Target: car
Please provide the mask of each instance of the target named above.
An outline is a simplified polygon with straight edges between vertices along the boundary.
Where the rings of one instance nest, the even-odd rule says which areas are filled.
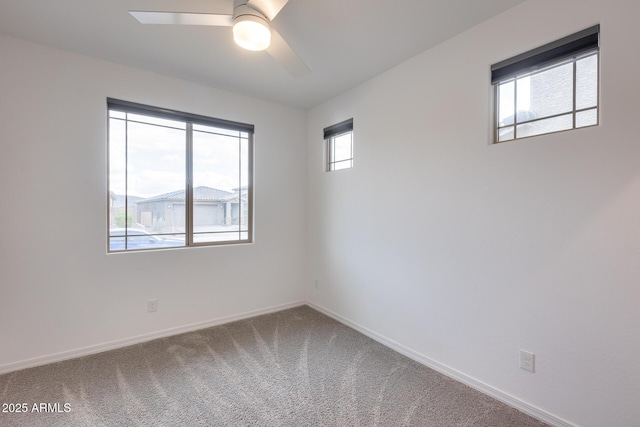
[[[109,251],[119,251],[141,249],[149,249],[173,247],[185,246],[184,240],[174,239],[170,239],[163,236],[154,235],[144,230],[129,228],[115,228],[109,230]]]

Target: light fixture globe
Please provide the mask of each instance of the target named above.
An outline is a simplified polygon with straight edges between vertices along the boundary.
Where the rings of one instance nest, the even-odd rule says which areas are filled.
[[[260,51],[268,48],[271,40],[271,30],[268,22],[260,17],[252,14],[236,16],[233,22],[233,29],[234,41],[242,48],[253,51]]]

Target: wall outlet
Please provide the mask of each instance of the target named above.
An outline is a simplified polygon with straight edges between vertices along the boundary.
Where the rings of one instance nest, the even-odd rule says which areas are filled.
[[[522,350],[520,350],[520,356],[519,358],[520,368],[531,372],[535,372],[535,356],[533,353]]]
[[[315,278],[317,279],[314,279],[314,287],[316,290],[319,289],[320,286],[319,279]]]
[[[158,308],[158,300],[156,299],[151,299],[147,301],[147,309],[149,313],[156,312],[157,312]]]

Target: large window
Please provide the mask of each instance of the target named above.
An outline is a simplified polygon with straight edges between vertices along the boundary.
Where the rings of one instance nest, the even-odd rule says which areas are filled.
[[[109,154],[108,177],[108,251],[123,251],[252,242],[252,198],[253,126],[116,100],[108,98],[108,148]]]
[[[350,119],[324,129],[324,137],[326,145],[326,171],[332,171],[344,169],[353,168],[353,119]]]
[[[495,126],[495,142],[501,142],[543,134],[597,125],[599,116],[598,112],[599,26],[596,26],[492,66],[492,82],[495,86],[496,113]]]

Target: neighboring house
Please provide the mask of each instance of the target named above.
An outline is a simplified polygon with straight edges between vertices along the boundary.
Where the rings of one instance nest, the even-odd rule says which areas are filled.
[[[204,186],[193,188],[194,208],[193,217],[194,227],[200,227],[226,225],[238,225],[241,220],[243,225],[247,223],[247,191],[246,187],[230,192]],[[138,201],[136,222],[151,228],[155,231],[184,231],[185,223],[185,190],[178,190]],[[240,206],[242,206],[243,212],[240,216]]]
[[[137,202],[144,199],[143,198],[134,196],[129,196],[126,199],[124,195],[119,195],[112,192],[109,194],[110,200],[110,207],[109,211],[110,215],[110,227],[120,227],[124,224],[116,224],[116,219],[117,215],[125,213],[125,206],[128,215],[132,218],[137,218]]]

